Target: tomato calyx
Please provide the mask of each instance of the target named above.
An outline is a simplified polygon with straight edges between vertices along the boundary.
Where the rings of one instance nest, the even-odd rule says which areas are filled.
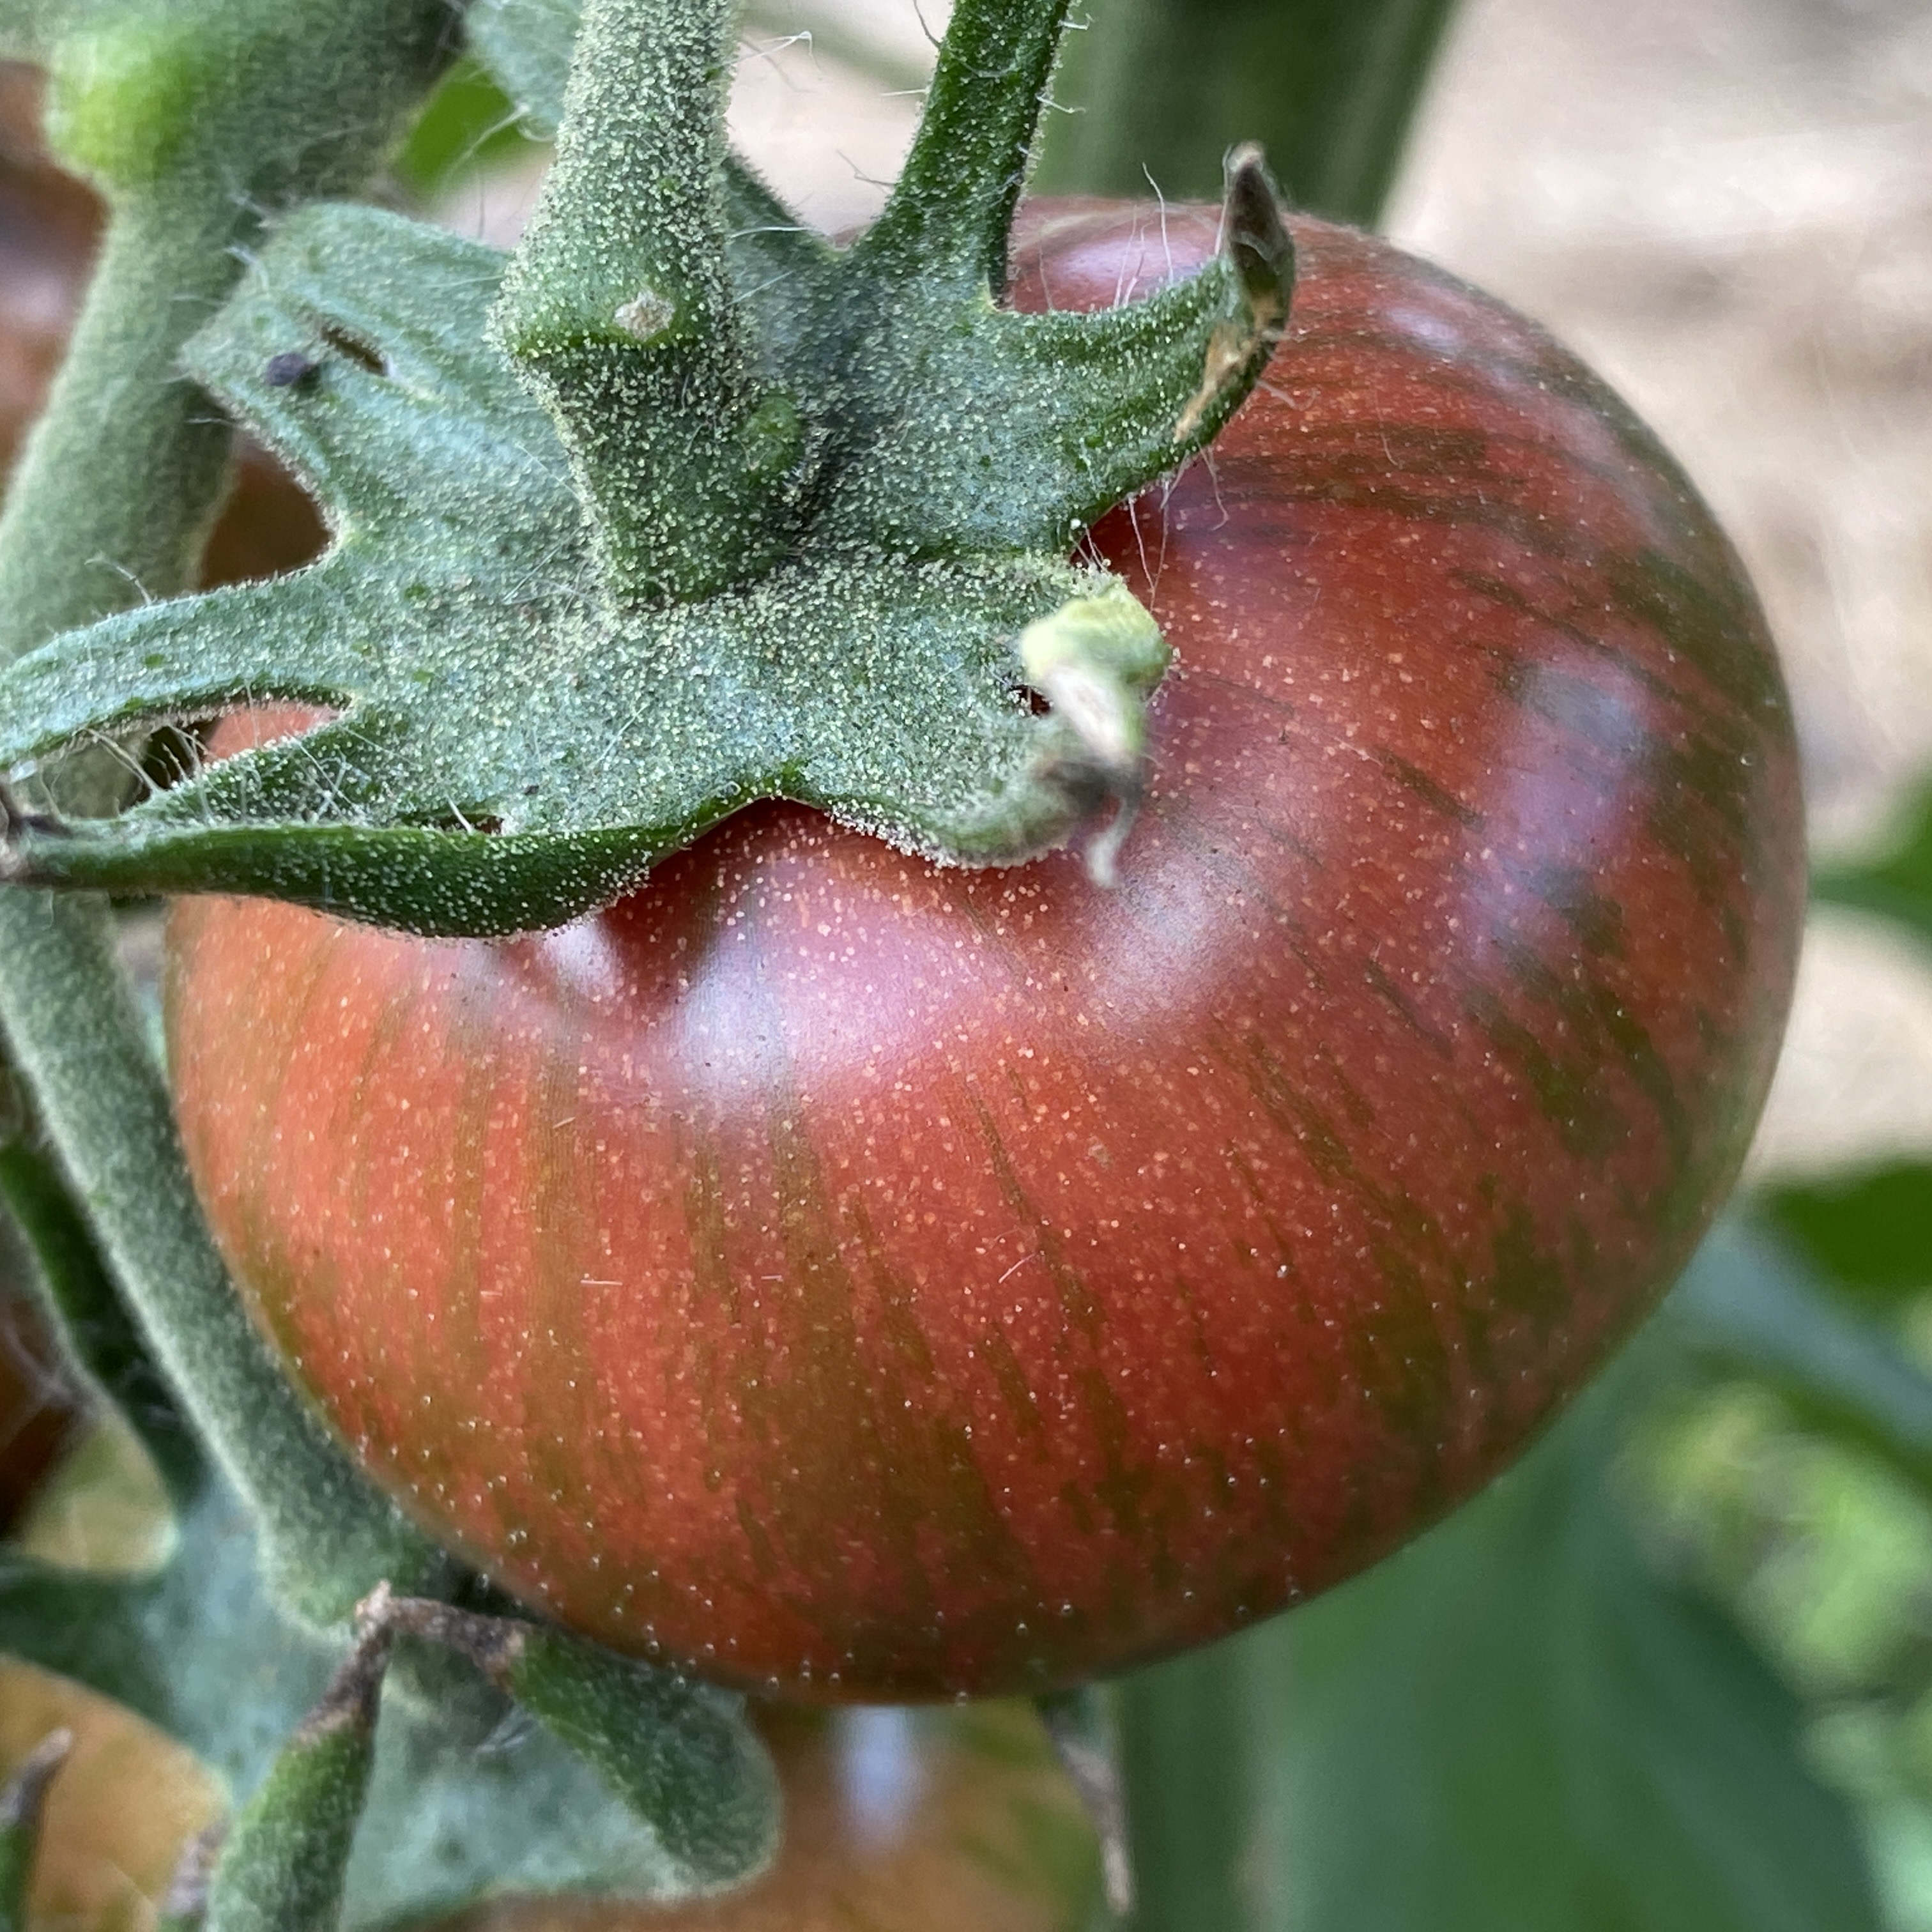
[[[1293,255],[1258,152],[1231,155],[1222,249],[1196,277],[1114,310],[1022,314],[1002,305],[1008,230],[1066,10],[1064,0],[968,0],[955,10],[915,147],[880,220],[843,250],[812,234],[725,151],[721,129],[734,9],[724,0],[670,10],[592,0],[578,39],[552,176],[514,257],[365,208],[314,206],[289,221],[190,352],[192,373],[295,468],[326,507],[335,541],[320,563],[294,577],[142,608],[56,640],[6,674],[0,765],[21,774],[92,736],[283,699],[331,714],[299,738],[248,752],[108,821],[9,818],[0,872],[33,884],[280,896],[421,933],[484,934],[551,926],[618,896],[657,860],[754,798],[793,798],[942,862],[1010,863],[1060,843],[1118,805],[1090,857],[1103,877],[1140,790],[1144,705],[1167,658],[1154,620],[1100,565],[1067,558],[1100,514],[1204,446],[1251,388],[1285,324]]]

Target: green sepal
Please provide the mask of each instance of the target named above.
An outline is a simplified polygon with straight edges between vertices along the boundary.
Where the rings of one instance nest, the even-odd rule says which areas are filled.
[[[1130,1918],[1135,1908],[1136,1892],[1126,1802],[1126,1785],[1115,1690],[1106,1684],[1089,1684],[1040,1697],[1036,1706],[1061,1765],[1082,1800],[1099,1841],[1106,1902],[1110,1912],[1121,1920]]]
[[[74,1743],[71,1732],[60,1729],[45,1737],[0,1789],[0,1932],[26,1932],[28,1894],[38,1853],[45,1804],[52,1783],[65,1761]]]
[[[343,1921],[349,1932],[376,1932],[458,1912],[489,1893],[567,1892],[670,1902],[751,1874],[767,1859],[777,1832],[775,1778],[740,1700],[638,1664],[622,1665],[617,1688],[637,1696],[655,1777],[614,1785],[545,1724],[514,1724],[509,1701],[458,1664],[456,1685],[427,1671],[412,1640],[400,1648],[386,1692],[366,1804],[346,1870]],[[0,1648],[120,1702],[193,1751],[226,1787],[246,1801],[271,1778],[286,1740],[322,1699],[344,1652],[341,1640],[291,1619],[265,1590],[250,1517],[216,1475],[179,1519],[170,1555],[154,1574],[124,1578],[65,1570],[14,1550],[0,1550]],[[530,1627],[471,1616],[498,1630]]]
[[[209,1886],[203,1920],[208,1932],[338,1932],[353,1842],[367,1798],[374,1763],[382,1678],[394,1638],[379,1622],[365,1629],[316,1706],[298,1726],[227,1834]]]
[[[754,1874],[776,1853],[779,1792],[773,1766],[743,1718],[741,1697],[625,1658],[547,1626],[530,1626],[505,1666],[504,1687],[559,1739],[597,1770],[608,1788],[656,1826],[663,1849],[694,1892],[713,1891]]]
[[[814,310],[836,251],[824,237],[802,222],[740,158],[727,152],[722,161],[727,263],[737,299],[755,313],[761,340],[770,348],[790,344]],[[574,49],[582,20],[584,0],[472,0],[464,17],[470,52],[517,109],[522,130],[534,141],[554,141],[562,120]]]
[[[615,1653],[553,1627],[512,1616],[484,1616],[437,1600],[395,1600],[388,1609],[394,1629],[464,1658],[598,1774],[606,1789],[653,1826],[660,1849],[687,1890],[700,1894],[742,1881],[764,1868],[777,1850],[779,1792],[775,1768],[762,1743],[746,1724],[742,1696]]]
[[[1018,315],[997,305],[985,238],[1007,215],[1058,8],[1010,9],[1025,58],[988,86],[1002,128],[949,230],[922,171],[893,199],[872,242],[838,254],[809,236],[742,170],[685,224],[659,210],[660,247],[606,267],[592,209],[629,179],[617,149],[586,139],[510,279],[492,250],[364,208],[316,207],[291,220],[189,357],[194,374],[302,474],[325,506],[336,540],[322,562],[297,577],[128,612],[50,644],[0,680],[0,764],[19,773],[92,734],[286,698],[342,714],[297,740],[250,752],[108,822],[13,814],[0,876],[34,884],[261,892],[424,933],[496,934],[554,925],[618,896],[654,861],[755,798],[790,797],[942,862],[1007,863],[1054,845],[1138,786],[1087,738],[1080,711],[1035,705],[1017,640],[1043,619],[1134,637],[1091,668],[1135,721],[1166,660],[1150,620],[1120,618],[1124,590],[1066,552],[1100,511],[1200,448],[1248,390],[1282,326],[1292,256],[1257,156],[1234,158],[1224,253],[1194,280],[1100,315]],[[602,64],[654,99],[644,0],[612,0],[592,15],[578,70]],[[713,406],[668,428],[659,379],[677,358]],[[757,500],[759,530],[785,532],[784,556],[748,542],[730,506]],[[996,8],[958,14],[954,33],[994,34]],[[488,340],[491,316],[529,382]]]

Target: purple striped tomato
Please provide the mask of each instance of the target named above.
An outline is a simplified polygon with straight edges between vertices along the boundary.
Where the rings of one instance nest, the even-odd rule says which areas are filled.
[[[1708,514],[1649,434],[1576,362],[1500,305],[1378,241],[1304,220],[1294,324],[1261,388],[1204,463],[1101,526],[1094,538],[1155,610],[1178,656],[1155,706],[1156,782],[1110,892],[1065,854],[1009,871],[941,871],[797,808],[746,809],[610,910],[553,934],[508,942],[425,943],[273,904],[196,900],[175,915],[167,1007],[182,1120],[199,1186],[248,1302],[287,1365],[381,1483],[518,1596],[607,1642],[788,1695],[896,1698],[1046,1688],[1214,1636],[1343,1578],[1471,1492],[1514,1453],[1672,1279],[1735,1177],[1772,1068],[1790,986],[1802,886],[1798,778],[1786,700],[1754,600]],[[1060,202],[1029,210],[1016,254],[1020,300],[1093,305],[1198,263],[1214,244],[1213,213]]]

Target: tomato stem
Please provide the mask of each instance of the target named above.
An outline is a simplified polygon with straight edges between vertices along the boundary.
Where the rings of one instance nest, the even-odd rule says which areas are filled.
[[[58,148],[104,188],[112,212],[106,240],[68,362],[14,478],[0,525],[0,658],[17,656],[52,632],[185,584],[219,486],[229,430],[178,370],[182,344],[242,272],[236,252],[274,206],[364,175],[445,57],[446,14],[435,0],[264,6],[260,0],[220,0],[187,17],[131,4],[44,19],[47,38],[28,48],[54,70],[52,130]],[[194,1200],[164,1088],[96,907],[0,888],[0,1030],[68,1178],[90,1210],[100,1250],[201,1432],[260,1513],[276,1570],[293,1596],[322,1619],[340,1616],[374,1576],[400,1569],[430,1582],[446,1561],[370,1490],[286,1385],[242,1316]],[[338,87],[316,90],[314,74],[332,63]],[[187,1480],[178,1438],[170,1468]]]
[[[759,574],[784,553],[794,533],[784,498],[794,492],[805,436],[795,400],[757,366],[745,308],[734,298],[727,270],[722,112],[736,45],[734,0],[589,0],[578,39],[555,160],[492,319],[495,336],[526,373],[553,416],[589,512],[603,586],[621,604],[693,598]]]
[[[1072,111],[1054,116],[1047,125],[1038,182],[1046,190],[1142,196],[1151,184],[1170,200],[1194,199],[1211,191],[1222,150],[1237,139],[1261,141],[1292,203],[1329,218],[1370,226],[1379,220],[1454,0],[1113,0],[1070,45],[1057,91]]]

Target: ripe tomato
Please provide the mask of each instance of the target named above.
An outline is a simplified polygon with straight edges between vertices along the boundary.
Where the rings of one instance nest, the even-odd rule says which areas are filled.
[[[1767,1083],[1788,994],[1802,893],[1799,800],[1787,704],[1755,604],[1711,519],[1654,441],[1585,370],[1520,318],[1381,242],[1304,220],[1294,325],[1262,386],[1207,461],[1096,532],[1178,651],[1156,706],[1156,783],[1112,892],[1064,854],[1010,871],[940,871],[799,808],[745,811],[608,912],[550,935],[506,943],[424,943],[272,904],[195,901],[175,915],[168,1016],[183,1131],[213,1224],[265,1332],[380,1481],[518,1595],[609,1642],[789,1695],[891,1698],[1046,1688],[1215,1636],[1342,1578],[1466,1496],[1508,1460],[1672,1278],[1732,1180]],[[1214,245],[1212,213],[1061,203],[1030,211],[1016,253],[1021,300],[1094,304],[1198,262]]]

